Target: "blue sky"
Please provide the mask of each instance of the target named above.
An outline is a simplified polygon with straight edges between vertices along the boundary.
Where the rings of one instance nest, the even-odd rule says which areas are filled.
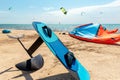
[[[100,23],[105,24],[103,23],[119,24],[120,22],[120,0],[1,0],[0,3],[0,24],[28,24],[33,22],[31,21],[41,21],[50,24],[56,24],[60,22],[60,23],[65,24],[75,24],[92,23],[90,22],[96,23]],[[60,11],[60,7],[64,7],[68,12],[67,15],[65,15]]]

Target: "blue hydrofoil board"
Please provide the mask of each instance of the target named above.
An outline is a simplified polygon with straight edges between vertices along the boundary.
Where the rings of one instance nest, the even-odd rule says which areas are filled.
[[[47,26],[47,25],[41,22],[33,22],[33,25],[35,29],[39,35],[49,48],[52,52],[60,61],[66,68],[70,73],[74,78],[75,76],[75,79],[80,80],[90,80],[90,76],[88,72],[80,63],[74,56],[72,52],[70,52],[66,46],[62,43],[52,30],[48,27]]]

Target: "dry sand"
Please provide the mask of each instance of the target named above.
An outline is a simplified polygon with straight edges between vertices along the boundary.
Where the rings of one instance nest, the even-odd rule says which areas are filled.
[[[72,77],[64,67],[58,60],[51,52],[48,48],[44,43],[37,49],[33,55],[34,56],[38,55],[36,54],[40,54],[43,56],[44,60],[44,66],[40,69],[34,72],[26,72],[18,70],[15,66],[15,64],[26,60],[30,58],[22,47],[18,42],[17,40],[13,39],[11,39],[6,36],[8,34],[2,34],[0,29],[0,80],[73,80],[73,78]],[[117,45],[109,45],[92,43],[78,40],[73,38],[68,35],[58,34],[61,32],[56,32],[56,33],[61,40],[70,50],[70,51],[74,52],[74,54],[80,62],[89,72],[91,77],[91,80],[120,80],[120,48],[119,44]],[[26,48],[29,48],[31,44],[35,41],[38,36],[36,32],[33,30],[12,30],[12,33],[9,34],[13,35],[20,34],[25,34],[25,38],[21,39]]]

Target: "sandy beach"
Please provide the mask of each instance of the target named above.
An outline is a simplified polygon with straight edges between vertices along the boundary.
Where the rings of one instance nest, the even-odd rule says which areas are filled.
[[[40,54],[43,56],[44,60],[44,66],[40,69],[34,72],[27,72],[18,70],[15,66],[15,64],[26,60],[30,58],[22,47],[16,39],[11,39],[7,37],[7,34],[2,34],[1,29],[0,32],[0,80],[73,80],[73,78],[59,61],[52,53],[44,43],[37,49],[33,55],[34,56]],[[66,35],[60,34],[62,32],[56,32],[59,38],[69,50],[73,52],[76,57],[85,68],[89,71],[91,78],[91,80],[120,80],[120,43],[119,43],[116,45],[109,45],[92,43],[78,40],[71,37],[67,34]],[[13,32],[9,34],[12,35],[25,34],[25,37],[21,39],[26,48],[29,48],[32,43],[36,40],[38,36],[35,30],[10,30]]]

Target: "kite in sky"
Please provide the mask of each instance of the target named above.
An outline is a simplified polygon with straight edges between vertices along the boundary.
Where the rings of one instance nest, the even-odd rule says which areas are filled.
[[[60,9],[66,16],[67,12],[66,9],[62,7]]]
[[[12,10],[12,7],[9,7],[8,10]]]

